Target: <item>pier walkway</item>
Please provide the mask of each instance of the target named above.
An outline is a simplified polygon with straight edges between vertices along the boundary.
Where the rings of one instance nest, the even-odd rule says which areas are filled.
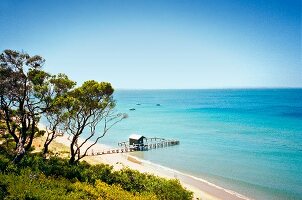
[[[137,151],[145,151],[153,149],[162,148],[177,145],[181,144],[180,143],[178,140],[174,140],[161,138],[154,137],[152,138],[144,138],[144,142],[140,144],[131,144],[127,141],[118,143],[119,148],[112,148],[103,150],[99,152],[90,152],[92,153],[88,155],[90,156],[94,156],[106,154],[121,153],[125,153]]]

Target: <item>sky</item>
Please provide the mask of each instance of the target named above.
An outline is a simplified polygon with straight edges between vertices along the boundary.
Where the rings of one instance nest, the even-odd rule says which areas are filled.
[[[301,0],[164,0],[51,0],[1,0],[0,9],[0,50],[11,49],[27,52],[31,55],[40,55],[46,59],[44,69],[52,74],[65,73],[79,84],[87,80],[110,81],[115,89],[158,89],[213,88],[302,87],[301,8]]]

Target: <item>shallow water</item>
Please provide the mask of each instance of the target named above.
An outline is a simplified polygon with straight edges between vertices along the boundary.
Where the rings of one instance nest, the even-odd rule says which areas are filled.
[[[119,141],[127,141],[129,134],[136,133],[149,137],[153,136],[180,140],[180,145],[166,148],[135,153],[140,158],[202,178],[225,188],[236,191],[246,196],[256,199],[302,199],[302,89],[240,89],[236,90],[122,90],[116,91],[115,96],[118,112],[127,112],[130,117],[113,128],[108,135],[103,138],[101,142],[115,147]],[[135,111],[128,110],[135,107]]]

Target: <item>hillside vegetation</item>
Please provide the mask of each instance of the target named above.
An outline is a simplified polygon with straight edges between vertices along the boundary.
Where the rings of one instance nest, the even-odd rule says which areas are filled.
[[[169,200],[178,199],[192,199],[192,193],[184,189],[181,185],[178,180],[170,180],[126,168],[119,171],[114,171],[112,166],[102,164],[94,165],[90,165],[84,161],[80,162],[76,165],[70,165],[68,159],[61,158],[56,156],[46,159],[39,153],[28,154],[17,164],[11,162],[12,158],[7,149],[1,146],[0,157],[0,199],[92,199],[148,199],[152,200],[159,199],[165,199]]]

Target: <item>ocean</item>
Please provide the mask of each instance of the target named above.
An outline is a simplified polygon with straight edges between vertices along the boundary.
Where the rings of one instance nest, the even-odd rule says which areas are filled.
[[[118,142],[128,140],[129,135],[135,133],[150,137],[160,137],[170,139],[176,139],[180,141],[180,145],[141,152],[136,152],[132,155],[145,160],[203,179],[227,189],[235,191],[253,199],[281,200],[288,199],[302,199],[302,89],[207,89],[202,90],[117,90],[114,95],[117,105],[116,112],[128,113],[129,117],[121,122],[109,131],[109,133],[99,142],[116,147]],[[136,109],[130,112],[131,107]]]

